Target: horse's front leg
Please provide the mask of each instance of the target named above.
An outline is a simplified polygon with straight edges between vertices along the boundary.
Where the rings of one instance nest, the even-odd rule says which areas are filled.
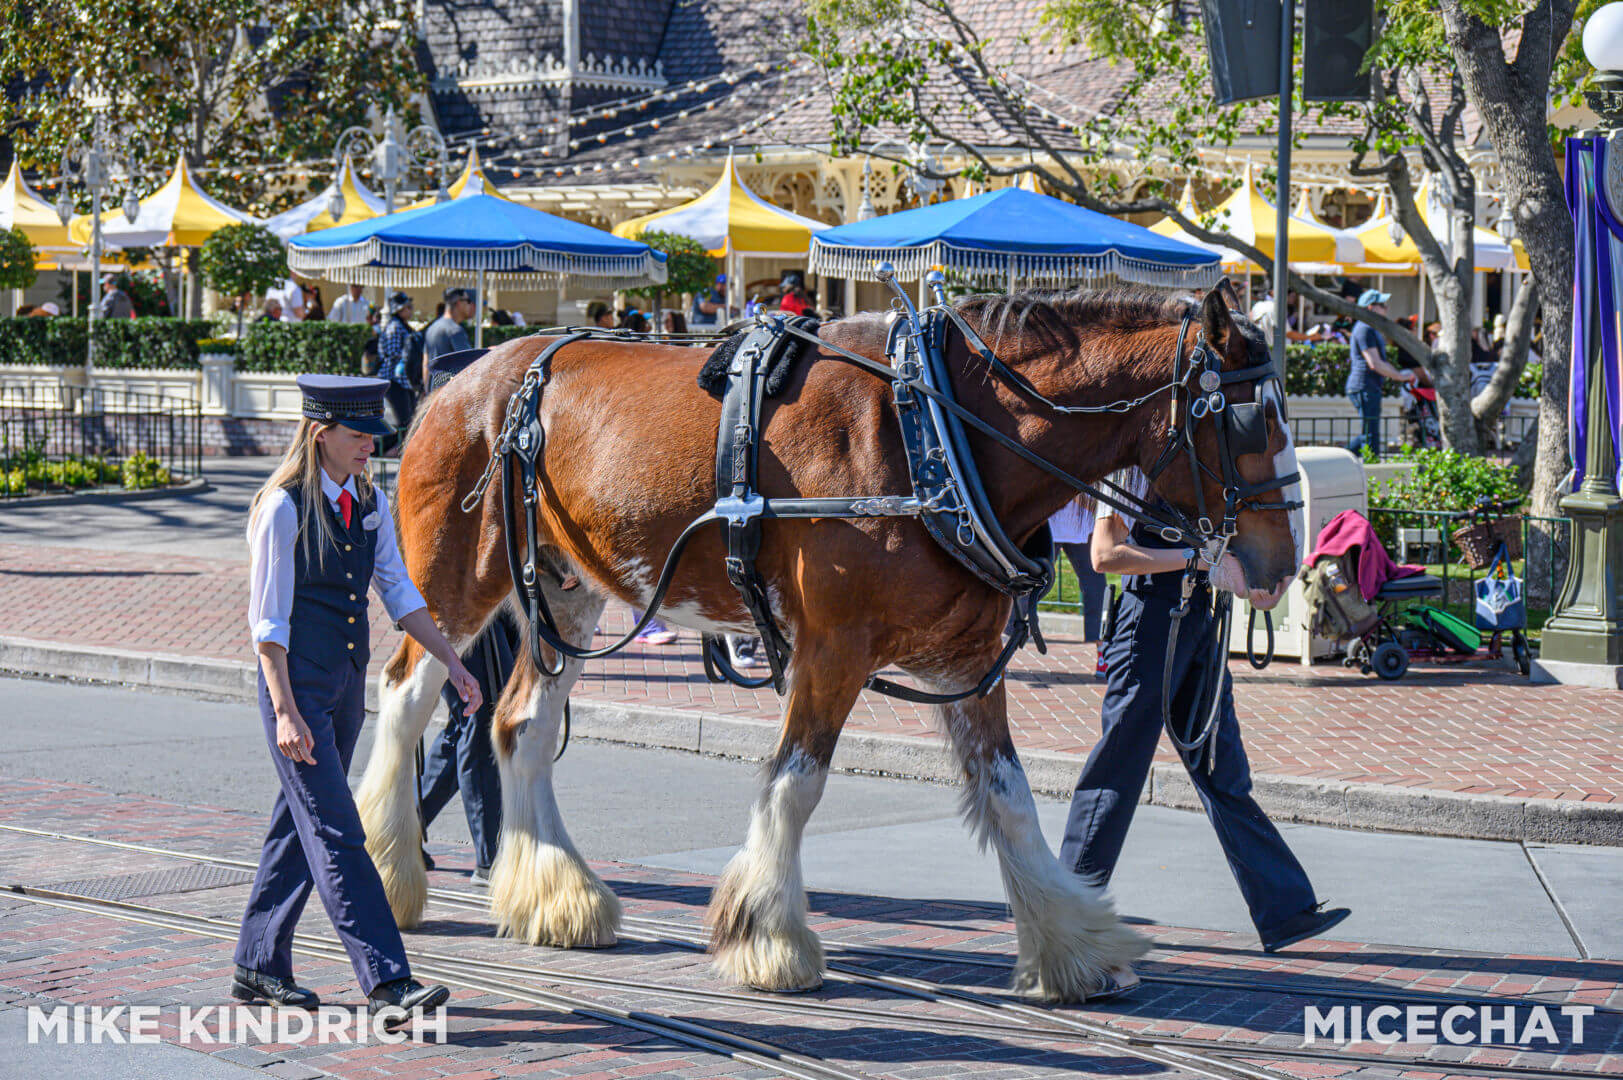
[[[969,698],[937,709],[958,756],[967,782],[961,809],[983,848],[989,843],[996,851],[1018,938],[1018,955],[1013,988],[1053,1001],[1080,1002],[1102,986],[1106,975],[1126,967],[1146,950],[1148,943],[1121,923],[1103,889],[1087,884],[1060,864],[1041,833],[1034,798],[1013,745],[1007,720],[1005,687],[1001,682],[987,698]],[[932,680],[940,690],[960,690],[977,682],[991,662],[990,655],[965,664],[961,677]]]
[[[822,982],[823,950],[810,928],[799,853],[805,824],[820,799],[837,739],[872,662],[850,644],[815,638],[803,631],[797,637],[778,749],[767,765],[765,785],[753,808],[749,835],[743,848],[730,860],[716,887],[707,916],[717,968],[730,979],[764,991],[801,991],[817,988]]]
[[[561,675],[552,678],[539,672],[524,649],[497,709],[493,732],[501,778],[503,810],[499,849],[490,874],[490,902],[500,933],[531,943],[565,947],[606,947],[615,944],[621,913],[618,901],[576,850],[563,822],[553,788],[553,766],[566,698],[581,671],[582,661],[568,660]],[[549,588],[548,598],[566,641],[589,642],[605,601],[583,587],[566,592]]]

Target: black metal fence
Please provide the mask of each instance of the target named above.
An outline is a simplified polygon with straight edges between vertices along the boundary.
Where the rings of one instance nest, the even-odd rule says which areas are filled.
[[[185,482],[200,474],[202,450],[201,406],[198,402],[159,394],[38,382],[0,382],[0,499],[109,486],[146,487]]]
[[[1469,606],[1475,582],[1486,574],[1465,564],[1460,549],[1451,536],[1465,524],[1448,512],[1374,508],[1369,512],[1370,521],[1391,555],[1397,562],[1423,565],[1444,580],[1444,598],[1452,604]],[[1550,608],[1565,578],[1571,545],[1571,519],[1527,515],[1521,517],[1522,557],[1512,561],[1512,572],[1522,579],[1530,617]]]
[[[1325,446],[1344,447],[1363,431],[1361,418],[1355,416],[1305,417],[1292,415],[1290,423],[1293,438],[1297,446]],[[1535,416],[1507,415],[1499,419],[1490,452],[1509,453],[1521,444],[1537,420]],[[1411,423],[1401,416],[1383,416],[1378,423],[1382,454],[1386,454],[1406,445],[1422,445]]]

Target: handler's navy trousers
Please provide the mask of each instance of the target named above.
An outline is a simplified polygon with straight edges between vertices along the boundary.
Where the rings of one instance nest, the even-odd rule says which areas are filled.
[[[275,744],[276,717],[262,671],[258,683],[259,706],[280,785],[236,949],[236,962],[247,968],[284,978],[292,975],[291,939],[313,885],[346,950],[363,991],[410,974],[404,947],[377,871],[365,848],[365,835],[347,780],[347,772],[364,719],[365,670],[346,661],[330,672],[292,653],[287,661],[293,697],[314,739],[314,765],[286,758]]]
[[[1172,615],[1179,602],[1181,572],[1125,578],[1113,634],[1102,646],[1108,666],[1101,735],[1076,783],[1061,851],[1061,862],[1098,885],[1109,883],[1163,731],[1160,703]],[[1251,795],[1251,778],[1233,702],[1232,685],[1225,662],[1213,770],[1193,770],[1190,774],[1260,934],[1264,937],[1289,918],[1316,906],[1315,896],[1306,873]],[[1173,717],[1185,723],[1198,695],[1200,661],[1210,657],[1217,625],[1210,608],[1210,589],[1198,586],[1179,632],[1173,662]]]
[[[424,830],[448,803],[452,795],[460,793],[478,868],[490,869],[499,847],[502,802],[500,775],[491,740],[491,725],[497,701],[515,664],[515,655],[523,647],[516,624],[504,612],[491,622],[462,659],[479,683],[485,704],[470,717],[456,691],[448,681],[441,695],[447,706],[447,723],[427,754],[418,786]]]

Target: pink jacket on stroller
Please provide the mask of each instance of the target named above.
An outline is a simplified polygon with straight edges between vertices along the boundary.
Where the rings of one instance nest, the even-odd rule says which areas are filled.
[[[1394,563],[1368,520],[1356,510],[1344,510],[1328,522],[1316,538],[1315,547],[1304,560],[1304,565],[1311,566],[1324,557],[1340,557],[1353,548],[1359,548],[1357,560],[1357,579],[1360,594],[1371,603],[1386,581],[1422,573],[1424,568],[1418,565]]]

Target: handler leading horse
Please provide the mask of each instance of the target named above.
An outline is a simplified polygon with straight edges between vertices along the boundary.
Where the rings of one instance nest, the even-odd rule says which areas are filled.
[[[821,982],[823,949],[809,928],[799,860],[803,828],[820,798],[841,726],[870,675],[891,664],[942,693],[973,688],[997,657],[1010,603],[955,562],[913,518],[777,520],[766,523],[759,561],[775,615],[793,644],[780,735],[743,849],[728,863],[708,914],[716,963],[731,978],[763,990],[804,990]],[[714,503],[718,402],[694,384],[702,356],[689,348],[587,339],[555,355],[539,412],[546,431],[536,521],[553,574],[543,575],[547,601],[567,641],[588,644],[607,597],[646,607],[667,551],[686,525]],[[1001,358],[1049,401],[1090,405],[1149,397],[1127,412],[1064,417],[989,372],[954,334],[946,353],[956,396],[966,409],[1060,467],[1090,482],[1129,465],[1150,471],[1168,441],[1169,384],[1187,315],[1229,371],[1267,361],[1260,333],[1229,310],[1238,305],[1226,283],[1200,306],[1143,291],[970,297],[957,310]],[[470,514],[459,507],[489,461],[511,395],[548,339],[529,336],[497,348],[430,399],[402,461],[396,504],[400,546],[436,620],[454,643],[466,643],[515,595],[504,548],[501,493],[493,483]],[[1081,1000],[1146,947],[1119,921],[1107,896],[1064,871],[1041,836],[1034,800],[1011,739],[1002,686],[937,710],[966,777],[962,809],[981,842],[996,849],[1019,938],[1015,986],[1054,1000]],[[489,891],[500,931],[532,943],[595,948],[614,943],[620,904],[573,847],[553,795],[552,761],[565,699],[581,668],[571,659],[556,678],[522,662],[502,694],[493,731],[503,780],[502,836]],[[759,484],[766,496],[906,495],[910,480],[890,386],[871,374],[827,356],[801,365],[764,411]],[[358,797],[371,851],[401,926],[417,925],[427,896],[412,787],[412,752],[446,677],[442,665],[408,639],[390,659],[381,678],[379,731]],[[701,530],[681,560],[662,614],[667,621],[704,632],[755,632],[725,571],[719,530]],[[1074,493],[982,434],[971,434],[972,449],[1004,532],[1023,543]],[[1244,508],[1231,546],[1249,588],[1277,593],[1297,567],[1290,515]],[[1195,439],[1201,468],[1166,468],[1153,487],[1175,507],[1223,505],[1213,424]],[[822,341],[883,361],[887,322],[875,313],[824,325]],[[1273,479],[1276,455],[1290,454],[1284,418],[1269,410],[1266,449],[1236,459],[1249,484]],[[1230,400],[1256,394],[1255,383],[1235,383]]]

